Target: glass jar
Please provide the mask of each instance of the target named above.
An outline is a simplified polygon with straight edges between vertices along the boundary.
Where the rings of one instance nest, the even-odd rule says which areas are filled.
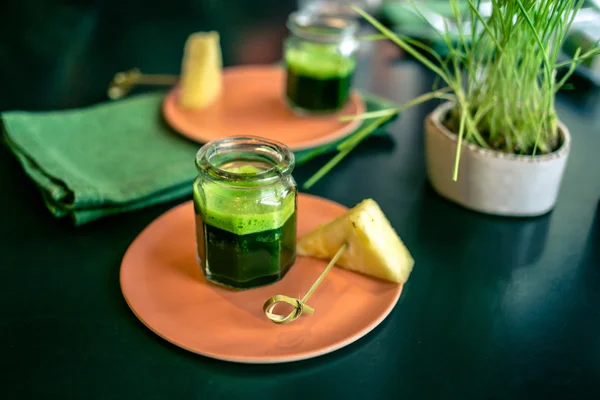
[[[381,0],[297,0],[297,10],[315,12],[331,15],[337,15],[355,19],[361,18],[359,14],[354,11],[350,6],[354,6],[362,9],[372,14],[376,12],[381,6]]]
[[[295,165],[294,155],[288,147],[278,142],[252,137],[232,137],[207,143],[197,152],[196,159],[198,175],[193,184],[193,193],[196,224],[197,256],[202,270],[207,280],[236,289],[245,289],[269,284],[281,280],[294,263],[296,255],[296,208],[297,186],[291,174]]]
[[[316,114],[331,113],[339,110],[344,107],[350,98],[353,74],[356,66],[356,55],[359,45],[357,37],[358,25],[356,20],[344,17],[307,12],[295,12],[290,15],[287,24],[291,34],[284,42],[284,56],[286,68],[286,80],[285,99],[288,105],[296,112],[302,114]]]

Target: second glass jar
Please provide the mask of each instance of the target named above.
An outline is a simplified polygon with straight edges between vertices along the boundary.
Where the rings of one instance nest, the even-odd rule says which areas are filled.
[[[350,98],[354,71],[356,66],[356,54],[358,47],[358,41],[357,37],[358,23],[353,19],[308,12],[295,12],[290,15],[287,25],[291,33],[284,43],[284,55],[286,70],[286,80],[285,99],[289,106],[295,111],[302,114],[319,114],[336,112],[344,107]]]

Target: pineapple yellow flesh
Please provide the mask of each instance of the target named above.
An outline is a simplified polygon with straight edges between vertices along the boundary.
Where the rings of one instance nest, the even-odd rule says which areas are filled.
[[[190,109],[201,109],[215,102],[221,93],[222,89],[222,57],[219,39],[219,34],[216,32],[198,32],[189,36],[185,45],[184,56],[182,61],[180,81],[179,83],[180,89],[178,99],[180,105],[185,108]]]
[[[300,239],[297,246],[297,252],[301,255],[325,259],[331,259],[345,242],[348,246],[336,265],[346,269],[396,283],[403,283],[407,281],[414,265],[414,261],[411,255],[376,202],[368,198],[341,216],[327,223],[320,226]]]

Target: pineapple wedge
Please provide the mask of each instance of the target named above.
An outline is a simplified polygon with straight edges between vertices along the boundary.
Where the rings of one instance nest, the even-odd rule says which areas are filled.
[[[190,109],[200,109],[206,107],[214,102],[220,96],[222,89],[222,57],[218,32],[198,32],[189,36],[185,44],[184,57],[182,61],[180,82],[179,103],[182,107]]]
[[[345,242],[348,246],[337,263],[339,267],[396,283],[403,283],[407,281],[414,265],[414,260],[405,246],[376,202],[371,199],[366,199],[340,217],[320,226],[300,239],[297,246],[297,252],[301,255],[327,259],[331,259]]]

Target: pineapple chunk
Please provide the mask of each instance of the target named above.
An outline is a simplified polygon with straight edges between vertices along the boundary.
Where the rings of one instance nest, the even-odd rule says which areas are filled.
[[[327,259],[331,259],[345,242],[348,246],[336,264],[340,267],[396,283],[402,283],[406,282],[413,268],[414,260],[405,246],[376,202],[371,199],[366,199],[352,209],[334,220],[320,226],[300,239],[296,251],[301,255]]]
[[[198,32],[189,36],[185,44],[184,57],[182,62],[180,82],[179,103],[182,107],[190,109],[201,109],[213,103],[219,96],[222,90],[222,57],[219,39],[219,34],[216,32]]]

